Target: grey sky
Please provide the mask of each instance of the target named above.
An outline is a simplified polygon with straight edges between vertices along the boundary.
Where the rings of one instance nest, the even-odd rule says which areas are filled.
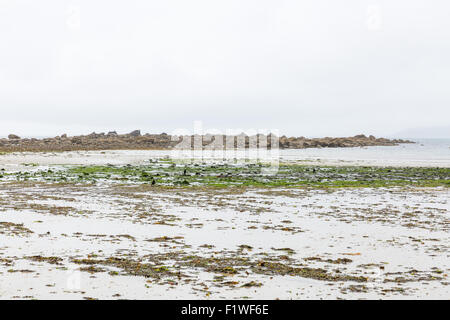
[[[359,133],[387,135],[413,127],[448,126],[450,117],[450,2],[446,0],[348,0],[344,1],[328,0],[173,0],[165,1],[143,0],[116,1],[84,0],[75,1],[53,0],[0,0],[0,137],[12,132],[22,135],[80,134],[112,130],[123,132],[139,128],[146,132],[170,132],[177,128],[192,128],[193,120],[201,120],[206,128],[245,128],[278,129],[286,135],[329,136],[353,135]]]

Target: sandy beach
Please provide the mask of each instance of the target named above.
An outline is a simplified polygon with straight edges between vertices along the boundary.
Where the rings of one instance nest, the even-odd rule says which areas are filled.
[[[0,186],[0,298],[5,299],[385,299],[447,299],[450,294],[448,278],[449,268],[449,168],[443,168],[363,167],[364,161],[340,169],[325,158],[310,162],[287,155],[277,176],[263,179],[252,165],[233,166],[211,162],[188,166],[157,151],[106,151],[88,152],[6,154],[0,156],[1,179]],[[305,177],[312,181],[308,184],[297,184]]]

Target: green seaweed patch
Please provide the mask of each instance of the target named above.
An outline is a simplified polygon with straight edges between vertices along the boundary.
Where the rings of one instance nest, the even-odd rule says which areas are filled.
[[[56,166],[51,169],[37,169],[15,172],[3,172],[0,180],[34,181],[86,183],[92,183],[105,182],[123,184],[147,184],[154,187],[191,188],[200,186],[220,188],[241,187],[276,188],[284,187],[289,188],[358,188],[403,187],[407,186],[426,187],[450,187],[450,168],[407,167],[337,166],[315,166],[299,164],[280,164],[276,173],[271,175],[263,174],[267,165],[247,163],[242,164],[224,163],[181,164],[161,159],[152,161],[144,165],[125,165],[121,166],[107,165],[81,166]]]

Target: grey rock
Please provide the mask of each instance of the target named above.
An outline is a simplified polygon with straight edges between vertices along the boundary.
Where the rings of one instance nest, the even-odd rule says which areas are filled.
[[[140,130],[135,130],[129,133],[129,135],[133,137],[141,136],[141,134]]]

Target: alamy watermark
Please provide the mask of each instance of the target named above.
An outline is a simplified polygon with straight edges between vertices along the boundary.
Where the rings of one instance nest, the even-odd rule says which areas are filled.
[[[383,21],[382,17],[382,13],[381,6],[377,4],[372,4],[367,7],[366,25],[369,31],[376,31],[381,30]]]
[[[171,136],[171,140],[174,144],[171,154],[172,159],[187,162],[220,161],[238,163],[257,163],[263,165],[261,169],[263,174],[274,174],[278,172],[280,156],[279,149],[279,131],[276,129],[269,130],[265,129],[227,129],[223,131],[216,129],[204,129],[202,121],[194,121],[193,130],[183,129],[177,129],[172,132]]]
[[[66,14],[66,24],[68,28],[72,31],[76,31],[80,30],[81,26],[81,18],[80,7],[77,5],[72,4],[67,7]]]
[[[66,285],[67,289],[72,290],[80,290],[81,288],[81,273],[78,267],[79,266],[69,266],[67,270],[67,276]]]

